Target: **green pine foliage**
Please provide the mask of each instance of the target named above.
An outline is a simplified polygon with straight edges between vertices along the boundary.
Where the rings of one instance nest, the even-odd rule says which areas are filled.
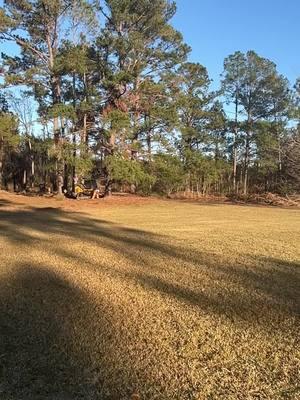
[[[182,35],[172,25],[172,19],[176,12],[175,2],[166,0],[107,0],[102,2],[85,0],[76,1],[62,0],[9,0],[0,9],[0,40],[17,44],[20,50],[19,55],[3,54],[1,70],[4,76],[3,89],[20,86],[33,101],[35,111],[20,107],[12,97],[8,102],[0,95],[1,169],[1,182],[6,188],[9,180],[17,187],[27,188],[42,185],[57,193],[62,193],[62,189],[73,190],[75,179],[83,180],[89,176],[105,180],[106,193],[119,189],[150,194],[154,192],[170,195],[178,191],[200,195],[211,194],[225,195],[268,191],[286,193],[298,190],[299,151],[299,80],[293,90],[273,62],[251,51],[244,53],[238,51],[225,58],[220,91],[212,92],[210,88],[211,81],[206,66],[188,61],[189,47],[184,43]],[[223,106],[224,101],[229,105],[232,113],[225,113]],[[30,120],[33,112],[35,120],[35,130]]]

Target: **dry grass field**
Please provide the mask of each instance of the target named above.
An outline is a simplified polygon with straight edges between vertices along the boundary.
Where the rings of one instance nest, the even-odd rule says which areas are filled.
[[[0,192],[0,400],[71,400],[78,399],[95,400],[156,399],[165,400],[240,399],[300,399],[300,211],[291,209],[153,200],[140,200],[132,203],[117,201],[110,204],[104,201],[85,202],[30,199]]]

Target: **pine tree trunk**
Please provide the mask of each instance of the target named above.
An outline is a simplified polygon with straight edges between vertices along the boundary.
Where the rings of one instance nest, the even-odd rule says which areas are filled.
[[[73,156],[72,176],[72,193],[75,193],[75,189],[76,171],[76,126],[74,121],[73,123],[73,131],[72,140],[73,148],[73,152],[72,156]],[[73,75],[73,105],[74,111],[75,113],[76,105],[76,76],[74,72]]]
[[[0,161],[0,189],[4,188],[3,187],[3,163],[1,159]]]
[[[52,74],[51,76],[52,104],[53,105],[59,104],[61,95],[60,81],[58,75],[57,77],[53,71],[54,69],[54,65],[57,43],[57,36],[55,31],[54,36],[56,40],[51,39],[50,30],[46,38],[48,48],[49,56],[49,68]],[[63,163],[59,159],[58,155],[56,162],[56,182],[58,195],[62,195],[63,179],[62,172],[63,166],[62,168]],[[60,132],[59,119],[56,115],[53,120],[54,134],[54,143],[57,150],[60,151]]]
[[[31,166],[30,171],[30,177],[29,179],[31,188],[35,187],[34,186],[34,181],[35,169],[34,156],[32,152],[32,146],[30,138],[28,140],[29,154]]]
[[[35,162],[33,158],[31,161],[31,186],[34,187],[35,175]]]
[[[23,174],[23,188],[26,189],[27,181],[27,173],[26,169],[24,169]]]
[[[81,144],[82,144],[84,148],[84,152],[86,151],[87,137],[87,114],[85,111],[83,118],[83,127],[81,139]],[[83,76],[84,87],[85,93],[84,100],[86,104],[87,101],[87,80],[86,73],[84,73]]]
[[[4,155],[3,150],[3,140],[1,137],[0,142],[0,189],[4,188],[3,187],[3,159]]]
[[[62,169],[62,163],[59,159],[59,155],[57,156],[56,165],[56,183],[58,195],[62,195],[63,180]],[[59,119],[56,115],[53,120],[54,134],[54,144],[59,154],[60,151],[60,146],[61,142],[60,131]],[[59,101],[58,95],[59,91],[59,84],[56,78],[54,76],[52,79],[53,103],[53,105],[57,104]]]
[[[237,167],[237,146],[238,126],[238,98],[236,94],[235,107],[235,121],[234,134],[233,153],[233,191],[236,195],[237,190],[236,189]]]
[[[149,130],[147,133],[147,149],[148,157],[148,161],[151,162],[152,156],[151,138],[151,133]]]
[[[278,164],[279,174],[281,174],[282,170],[282,153],[281,144],[280,137],[278,137]]]
[[[244,164],[245,168],[244,175],[243,190],[243,194],[246,195],[248,191],[248,174],[249,170],[250,154],[250,144],[251,130],[252,122],[251,115],[250,111],[248,112],[247,125],[246,137],[245,150],[245,157]]]
[[[249,167],[250,149],[250,142],[249,133],[247,133],[246,139],[245,158],[244,162],[245,168],[244,175],[243,190],[243,194],[246,195],[248,191],[248,173]]]

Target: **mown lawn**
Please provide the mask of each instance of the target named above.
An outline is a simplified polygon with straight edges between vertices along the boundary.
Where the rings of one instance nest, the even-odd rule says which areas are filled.
[[[208,205],[170,201],[154,201],[101,207],[101,199],[96,206],[85,209],[83,201],[73,209],[59,208],[63,202],[26,200],[23,205],[20,197],[1,194],[0,205],[0,400],[140,399],[182,400],[223,399],[300,399],[300,214],[299,210],[235,205]]]

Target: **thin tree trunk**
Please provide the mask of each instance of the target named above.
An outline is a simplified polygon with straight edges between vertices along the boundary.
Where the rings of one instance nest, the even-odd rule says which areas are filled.
[[[26,169],[24,169],[23,174],[23,185],[24,189],[26,189],[27,181],[27,173]]]
[[[0,161],[0,189],[4,188],[3,187],[3,163],[1,159]]]
[[[282,153],[281,142],[279,134],[277,134],[278,136],[278,164],[279,174],[281,174],[282,170]]]
[[[35,168],[34,157],[32,153],[32,146],[30,138],[28,139],[28,143],[30,158],[31,163],[30,180],[30,184],[32,188],[34,187],[35,173]]]
[[[82,133],[81,142],[84,147],[84,152],[86,151],[87,137],[87,114],[88,113],[84,112],[83,123],[83,129]],[[84,102],[87,103],[87,80],[86,73],[84,73],[83,76],[84,88],[85,94],[84,98]]]
[[[112,181],[107,169],[105,171],[106,178],[105,191],[105,196],[111,196],[112,194]],[[108,154],[113,156],[114,152],[116,136],[114,132],[112,130],[111,133],[109,140],[109,150]]]
[[[138,138],[138,133],[137,135],[140,115],[140,102],[139,95],[137,95],[138,92],[140,87],[140,79],[141,78],[137,77],[134,84],[135,96],[136,94],[135,102],[135,108],[133,118],[133,123],[135,131],[135,137],[132,142],[133,147],[132,152],[132,159],[136,159],[137,154],[136,150],[137,146],[136,145]]]
[[[237,146],[238,126],[238,97],[236,93],[235,108],[235,121],[234,134],[233,153],[233,190],[235,194],[237,192],[236,187],[237,167]]]
[[[59,154],[57,157],[56,164],[56,181],[57,191],[59,195],[62,195],[63,179],[61,162]],[[53,120],[54,134],[54,143],[56,148],[60,153],[61,138],[59,121],[59,117],[55,116]],[[59,97],[60,90],[58,81],[56,77],[53,77],[52,80],[53,101],[53,105],[58,104],[59,102]]]
[[[152,158],[152,154],[151,137],[151,133],[149,130],[147,133],[147,149],[148,157],[148,161],[151,162]]]
[[[244,174],[243,193],[245,195],[247,194],[248,190],[248,173],[249,167],[250,149],[250,139],[249,134],[247,131],[246,139],[245,158],[244,163],[245,167]]]
[[[75,189],[76,171],[76,125],[75,120],[73,123],[73,133],[72,137],[73,151],[73,156],[72,177],[72,192],[75,193]],[[74,72],[73,74],[73,88],[72,86],[73,92],[73,105],[74,111],[75,113],[76,105],[76,76]]]
[[[0,189],[2,189],[3,185],[3,159],[4,155],[3,148],[3,138],[1,138],[0,141]]]
[[[246,195],[248,191],[248,173],[249,169],[250,153],[250,143],[251,131],[251,127],[252,121],[250,111],[248,112],[247,125],[246,137],[245,150],[245,155],[244,164],[245,168],[244,173],[243,192],[244,195]]]
[[[49,55],[49,68],[52,73],[51,79],[52,101],[53,105],[59,104],[61,95],[60,81],[58,76],[53,73],[54,68],[54,64],[57,47],[57,31],[52,32],[53,34],[53,39],[50,35],[51,29],[48,25],[48,33],[46,38]],[[60,158],[58,155],[56,162],[56,182],[58,194],[62,196],[63,178],[62,172],[63,166],[62,168],[63,163],[58,159]],[[55,146],[59,152],[60,150],[60,133],[59,118],[55,116],[53,120],[54,134],[54,140]]]
[[[35,162],[33,158],[31,161],[31,183],[32,187],[34,187],[35,173]]]

